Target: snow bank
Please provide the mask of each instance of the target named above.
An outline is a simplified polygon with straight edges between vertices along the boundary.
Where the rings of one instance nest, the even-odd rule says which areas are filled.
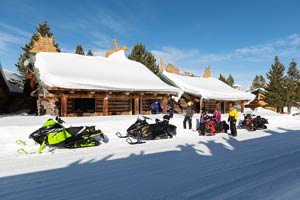
[[[44,52],[36,54],[35,70],[39,73],[39,78],[43,84],[49,87],[80,89],[108,90],[143,91],[172,92],[179,92],[180,90],[168,85],[162,81],[145,66],[137,62],[127,59],[123,50],[121,50],[106,58],[98,56],[86,56],[69,53],[48,53]]]
[[[20,146],[16,144],[16,140],[21,139],[28,143],[24,148],[31,152],[36,152],[38,148],[27,136],[42,125],[41,124],[52,116],[1,116],[0,121],[0,199],[10,200],[15,199],[31,200],[66,199],[80,200],[99,199],[113,200],[126,199],[140,200],[173,199],[204,199],[208,200],[223,199],[242,199],[246,200],[259,199],[297,199],[300,195],[299,187],[300,183],[300,171],[299,167],[300,159],[300,147],[299,118],[286,119],[286,115],[279,116],[275,115],[267,130],[261,130],[253,132],[238,129],[238,135],[235,139],[224,133],[209,137],[200,136],[195,131],[182,129],[182,123],[184,116],[175,114],[170,123],[177,126],[177,136],[173,139],[149,141],[143,144],[133,146],[127,144],[124,140],[116,137],[115,132],[119,131],[124,134],[127,128],[135,121],[137,116],[106,116],[71,118],[72,117],[63,118],[67,126],[95,125],[108,135],[110,142],[97,147],[77,149],[56,149],[50,152],[48,148],[41,154],[20,155],[16,151]],[[155,118],[162,118],[162,115],[149,115],[152,119],[149,123],[154,123]],[[193,118],[193,128],[195,128],[195,120],[201,117],[197,113]],[[227,115],[222,115],[222,119],[227,119]]]

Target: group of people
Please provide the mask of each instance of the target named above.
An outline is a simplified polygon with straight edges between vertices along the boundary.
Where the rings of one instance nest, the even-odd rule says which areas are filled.
[[[236,109],[232,106],[230,106],[229,109],[229,116],[227,121],[229,122],[230,126],[230,133],[233,137],[237,136],[236,124],[238,117],[238,113]],[[185,118],[184,116],[183,125],[184,129],[186,129],[188,124],[189,129],[192,129],[192,120],[194,113],[194,106],[192,101],[189,101],[187,104]],[[200,117],[200,123],[198,128],[199,134],[200,135],[205,135],[205,126],[207,114],[206,108],[202,106],[202,111]],[[216,107],[216,108],[212,116],[215,123],[216,123],[218,133],[220,131],[221,123],[221,118],[222,116],[219,107]],[[159,101],[157,99],[150,105],[151,113],[153,114],[157,114],[162,113],[162,109]],[[167,113],[169,114],[170,118],[173,118],[174,110],[174,100],[172,96],[170,96],[167,103]]]
[[[229,109],[229,116],[227,121],[230,123],[230,133],[233,137],[237,137],[236,123],[238,119],[238,113],[236,109],[232,106],[230,106]],[[192,120],[194,113],[194,107],[192,101],[189,101],[187,104],[186,113],[183,122],[183,126],[185,130],[186,128],[186,124],[188,121],[189,129],[192,129]],[[205,135],[207,112],[205,107],[202,107],[202,111],[200,117],[200,123],[198,129],[199,135]],[[219,132],[221,128],[221,113],[218,107],[217,106],[212,116],[212,118],[216,125],[218,133]]]

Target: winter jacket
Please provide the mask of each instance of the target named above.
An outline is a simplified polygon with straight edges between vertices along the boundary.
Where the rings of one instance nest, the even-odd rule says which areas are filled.
[[[184,116],[191,118],[193,117],[194,111],[192,106],[188,106],[186,110],[186,115]]]
[[[153,102],[155,103],[152,103],[150,107],[152,114],[158,114],[159,112],[159,107],[158,102]]]
[[[207,113],[206,112],[202,112],[200,118],[200,122],[203,123],[205,122],[205,118],[207,117]]]
[[[232,122],[236,122],[238,118],[238,114],[237,110],[233,108],[229,113],[228,121]]]
[[[221,120],[221,112],[217,111],[216,110],[213,114],[213,118],[217,121],[220,122]]]
[[[169,99],[171,100],[168,100],[167,106],[167,110],[170,111],[170,110],[174,110],[174,104],[173,100]]]

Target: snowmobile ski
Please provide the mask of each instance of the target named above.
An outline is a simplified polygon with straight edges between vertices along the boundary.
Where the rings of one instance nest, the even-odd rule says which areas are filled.
[[[138,140],[135,142],[134,143],[130,137],[129,136],[126,140],[127,143],[131,145],[142,144],[146,143],[146,142]]]
[[[16,140],[16,142],[18,145],[25,146],[27,145],[26,142],[20,139],[18,140]]]
[[[128,138],[130,136],[126,135],[123,135],[119,132],[117,132],[116,135],[117,137],[122,138]]]

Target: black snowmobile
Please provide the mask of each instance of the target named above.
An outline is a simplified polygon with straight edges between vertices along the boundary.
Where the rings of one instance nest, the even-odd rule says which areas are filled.
[[[176,136],[176,131],[177,127],[175,125],[169,124],[169,119],[170,119],[169,115],[164,115],[163,117],[163,121],[156,119],[156,123],[152,124],[150,124],[146,121],[152,119],[144,116],[141,117],[144,119],[137,118],[136,122],[130,126],[127,130],[127,133],[124,137],[119,131],[115,134],[120,138],[127,138],[126,141],[130,144],[138,144],[145,143],[145,142],[141,140],[145,140],[166,139]],[[131,139],[133,138],[137,140],[135,142]]]
[[[256,117],[252,119],[251,123],[252,125],[251,129],[254,131],[256,130],[267,129],[266,123],[267,124],[269,124],[267,119],[260,116],[256,116]]]
[[[54,119],[48,119],[43,125],[43,126],[29,135],[29,138],[34,140],[36,143],[40,144],[40,149],[39,147],[38,153],[42,152],[46,145],[52,147],[78,148],[83,147],[99,146],[101,139],[104,143],[108,141],[108,139],[99,128],[97,131],[94,126],[85,126],[73,127],[65,128],[62,124],[65,122],[61,118],[57,117]]]

